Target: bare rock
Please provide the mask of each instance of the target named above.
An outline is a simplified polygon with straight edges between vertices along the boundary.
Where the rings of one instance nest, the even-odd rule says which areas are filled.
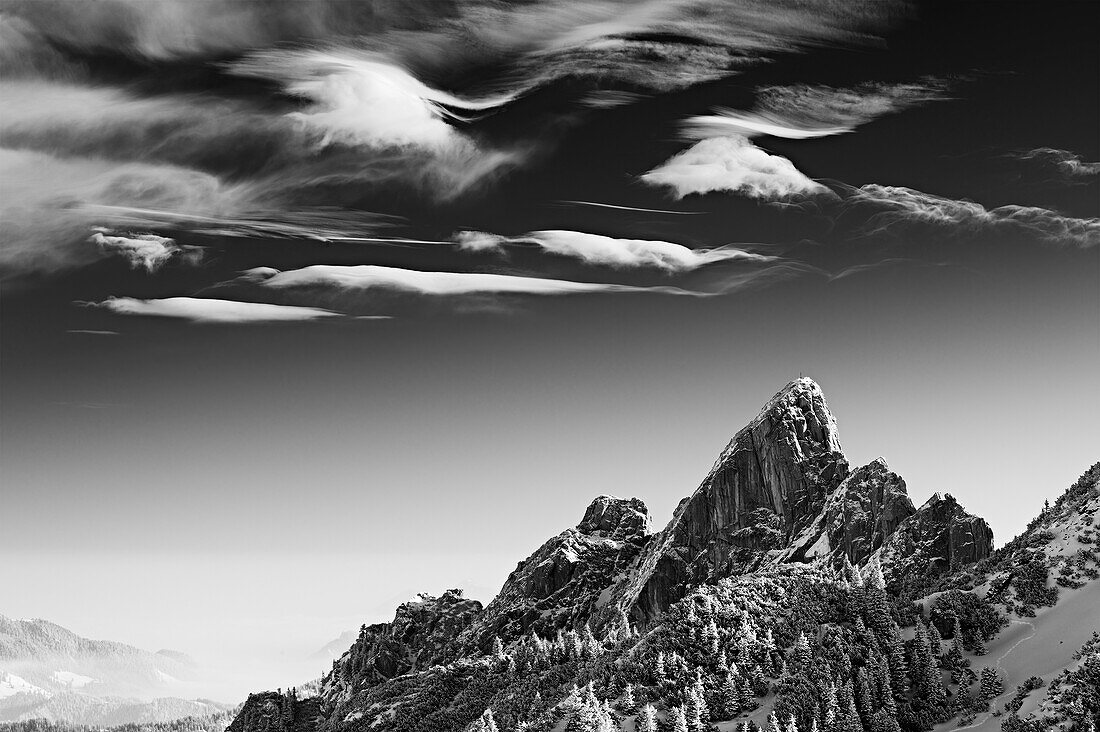
[[[879,551],[887,585],[894,588],[917,579],[923,580],[943,574],[988,557],[993,550],[993,532],[984,520],[967,512],[950,494],[942,496],[937,493],[901,524]]]
[[[464,635],[463,642],[467,648],[487,650],[495,635],[507,640],[530,631],[547,634],[556,629],[580,628],[602,607],[609,602],[611,588],[617,578],[627,572],[648,538],[650,519],[645,503],[636,498],[623,499],[605,495],[597,498],[589,505],[580,524],[548,540],[509,575],[500,592],[487,607],[483,618]]]
[[[681,502],[668,526],[649,543],[632,572],[615,588],[616,608],[641,621],[649,621],[682,596],[694,585],[755,569],[769,552],[783,550],[791,539],[817,519],[828,495],[848,474],[848,465],[839,444],[836,422],[817,383],[801,377],[775,395],[752,422],[736,434],[696,492]]]
[[[797,536],[781,557],[783,561],[807,561],[845,556],[855,565],[865,562],[905,520],[915,513],[915,509],[907,494],[905,481],[895,473],[891,472],[883,459],[879,458],[855,470],[828,496],[819,517]]]

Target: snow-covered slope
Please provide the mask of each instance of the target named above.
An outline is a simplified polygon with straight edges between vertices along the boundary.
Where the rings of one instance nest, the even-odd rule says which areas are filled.
[[[185,654],[171,651],[149,652],[118,642],[87,639],[45,619],[15,620],[0,616],[0,721],[36,719],[91,725],[111,725],[135,722],[163,722],[190,716],[204,716],[230,707],[206,700],[194,701],[178,698],[177,694],[186,694],[186,682],[196,678],[200,671]]]

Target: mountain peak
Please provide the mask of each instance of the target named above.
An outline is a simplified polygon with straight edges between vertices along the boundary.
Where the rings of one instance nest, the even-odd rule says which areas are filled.
[[[818,518],[828,494],[848,476],[848,464],[839,442],[837,425],[818,383],[807,377],[798,378],[776,393],[747,425],[736,433],[696,492],[679,504],[670,523],[648,543],[638,561],[638,571],[625,579],[611,594],[618,598],[617,608],[647,622],[686,594],[692,585],[756,569],[769,552],[783,549],[795,535]]]
[[[588,507],[581,522],[577,525],[577,530],[585,534],[606,536],[612,538],[636,538],[649,533],[650,525],[650,515],[644,502],[637,498],[626,499],[608,495],[601,495],[594,499]]]

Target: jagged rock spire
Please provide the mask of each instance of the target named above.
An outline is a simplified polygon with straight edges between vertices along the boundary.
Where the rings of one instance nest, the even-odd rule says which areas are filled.
[[[848,465],[841,449],[836,422],[817,383],[809,378],[800,378],[788,384],[765,405],[757,417],[735,435],[697,491],[679,504],[669,525],[648,544],[635,570],[612,591],[622,609],[641,620],[649,620],[685,594],[691,585],[755,568],[767,551],[784,548],[791,537],[818,517],[828,493],[848,475]]]

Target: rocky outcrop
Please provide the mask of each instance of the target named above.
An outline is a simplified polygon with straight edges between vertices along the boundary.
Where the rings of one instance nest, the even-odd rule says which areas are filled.
[[[639,621],[649,621],[699,583],[757,568],[768,552],[778,551],[817,518],[829,493],[848,475],[848,466],[839,442],[836,423],[818,386],[812,379],[802,378],[792,382],[772,398],[757,417],[733,438],[697,491],[679,504],[669,525],[652,540],[630,574],[613,590],[617,608]]]
[[[484,617],[466,632],[463,642],[470,649],[487,650],[495,635],[507,640],[532,630],[545,634],[560,628],[581,627],[600,608],[608,604],[613,583],[629,569],[647,540],[650,520],[647,508],[640,499],[600,496],[591,503],[577,527],[568,529],[545,543],[511,573],[497,596],[486,608]]]
[[[638,498],[622,499],[611,496],[603,495],[594,499],[587,509],[582,520],[575,529],[582,534],[631,541],[649,534],[650,524],[650,516],[644,503]]]
[[[249,695],[235,719],[227,728],[225,732],[312,732],[316,729],[320,714],[320,699],[315,697],[299,699],[293,691],[286,692],[263,692]]]
[[[942,496],[937,493],[901,524],[880,549],[879,555],[888,587],[896,589],[905,584],[913,585],[915,581],[923,581],[973,563],[990,556],[993,548],[993,532],[984,520],[969,513],[949,494]]]
[[[915,513],[915,509],[907,494],[905,481],[895,473],[891,472],[883,459],[879,458],[855,470],[827,497],[823,508],[816,520],[795,538],[781,556],[781,561],[808,561],[845,556],[855,565],[863,563],[887,540],[903,522]]]
[[[325,679],[324,697],[343,701],[357,690],[411,671],[454,660],[459,654],[459,636],[481,615],[483,608],[481,602],[463,597],[463,590],[449,590],[439,597],[422,594],[419,600],[399,605],[392,622],[363,626],[356,641],[345,654],[334,662],[332,671]]]

